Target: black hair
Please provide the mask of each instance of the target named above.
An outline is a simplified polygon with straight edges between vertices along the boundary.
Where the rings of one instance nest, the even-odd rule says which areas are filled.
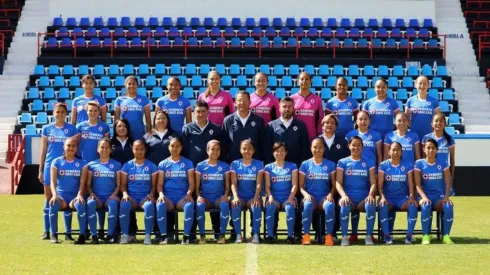
[[[123,123],[125,125],[127,132],[127,141],[129,144],[133,144],[133,140],[134,141],[131,135],[130,123],[129,122],[127,119],[122,118],[115,121],[113,125],[113,135],[111,139],[111,143],[113,144],[117,144],[115,143],[118,142],[117,137],[117,126],[119,122]]]
[[[363,143],[363,141],[361,137],[357,136],[352,136],[354,137],[351,137],[348,144],[351,145],[354,140],[356,140],[360,141],[362,146],[364,146]]]
[[[280,103],[288,102],[292,102],[294,105],[294,100],[290,97],[283,97],[280,101]]]
[[[286,144],[283,142],[281,141],[273,143],[272,152],[274,152],[280,149],[280,148],[284,148],[286,152],[288,151],[287,148]]]
[[[205,110],[209,110],[209,106],[207,102],[203,100],[200,100],[196,101],[195,105],[195,109],[197,107],[203,107],[207,109]]]
[[[400,155],[400,159],[404,158],[403,157],[403,148],[400,142],[396,141],[395,141],[390,145],[390,149],[394,144],[398,146],[400,146],[398,147],[402,150],[402,154]],[[391,155],[389,156],[390,158],[391,160]]]
[[[157,127],[156,126],[156,121],[157,115],[162,114],[164,114],[166,116],[167,120],[167,129],[171,129],[170,118],[167,112],[166,112],[162,110],[157,110],[156,112],[155,110],[153,121],[153,128]]]
[[[426,140],[425,143],[425,144],[430,143],[431,143],[435,146],[436,150],[440,149],[438,147],[437,141],[432,138],[430,138]]]
[[[365,110],[360,110],[357,114],[354,121],[354,129],[358,129],[359,128],[357,124],[357,119],[360,115],[362,113],[366,114],[366,115],[369,119],[371,123],[371,118],[369,112],[368,112]],[[368,127],[369,129],[369,126]]]
[[[449,144],[449,141],[453,140],[452,136],[448,134],[446,130],[445,129],[445,128],[447,125],[445,117],[443,113],[436,113],[436,115],[435,113],[432,119],[433,122],[435,118],[439,116],[440,117],[443,119],[445,127],[444,127],[443,131],[443,135],[444,137],[447,141]]]

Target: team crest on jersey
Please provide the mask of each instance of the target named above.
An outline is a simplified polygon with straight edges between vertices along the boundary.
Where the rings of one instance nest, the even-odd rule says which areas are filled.
[[[338,115],[338,111],[336,110],[332,112],[333,114],[333,115],[337,116]]]
[[[210,131],[209,129],[209,134],[212,135],[213,135],[214,131],[211,129]]]
[[[439,170],[443,169],[442,168],[441,165],[438,165],[437,168]]]
[[[129,180],[134,180],[135,179],[135,175],[129,175]]]
[[[99,177],[99,171],[95,171],[94,174],[95,177]]]
[[[254,128],[255,127],[256,123],[253,121],[252,120],[251,124]]]
[[[362,162],[362,167],[366,167],[366,163],[364,162]]]
[[[111,169],[115,167],[113,166],[115,165],[111,164],[109,166]]]
[[[222,171],[222,167],[218,167],[218,171],[221,172]]]
[[[297,126],[293,126],[293,130],[296,131],[298,130],[298,127]]]
[[[217,99],[222,100],[223,100],[223,97],[221,96]]]
[[[340,149],[341,147],[340,143],[339,145],[338,143],[336,146],[337,149]]]
[[[300,113],[299,109],[298,111],[297,109],[295,112],[296,115],[299,115]]]
[[[314,179],[315,177],[316,176],[312,173],[309,174],[309,179]]]
[[[180,106],[184,105],[183,104],[182,101],[179,101],[178,104]]]
[[[418,109],[417,108],[413,108],[412,110],[411,108],[411,112],[416,113],[418,112]]]
[[[170,177],[171,174],[170,171],[166,171],[165,175],[166,177]]]
[[[376,110],[375,109],[371,109],[370,111],[369,109],[369,113],[372,115],[375,115],[376,114]]]
[[[83,132],[82,134],[82,138],[85,139],[87,139],[89,137],[89,133],[87,132]]]
[[[289,172],[291,170],[288,168],[286,168],[286,172]]]
[[[208,179],[208,175],[207,174],[203,174],[203,179],[206,180]]]
[[[277,180],[277,178],[275,177],[271,177],[271,181],[274,182],[278,181]]]
[[[352,169],[351,171],[350,169],[346,171],[347,176],[348,175],[352,175]]]
[[[400,169],[402,170],[400,171],[405,171],[405,167],[403,166],[402,165]]]
[[[387,102],[385,103],[386,107],[389,107],[391,105],[389,104],[391,103]]]
[[[137,100],[138,103],[141,103],[141,99],[139,97]]]
[[[428,180],[426,179],[430,179],[429,178],[428,174],[423,174],[423,179]]]
[[[351,102],[347,102],[347,104],[350,108],[351,104],[352,106]]]
[[[62,176],[66,173],[65,172],[64,170],[60,170],[59,172],[60,176]]]
[[[266,98],[266,101],[269,102],[272,100],[270,98]]]
[[[123,112],[127,111],[128,107],[126,106],[122,106],[122,108],[121,108]]]
[[[149,171],[149,167],[147,166],[145,166],[144,170],[145,172]]]
[[[447,145],[447,140],[444,140],[443,142],[443,146]]]
[[[367,140],[371,140],[372,139],[372,135],[368,135],[367,138]]]
[[[311,104],[314,104],[315,102],[314,98],[313,100],[312,98],[310,101]]]
[[[49,142],[53,142],[55,140],[55,136],[49,136]]]
[[[242,180],[243,176],[242,178],[242,175],[238,174],[240,175],[237,175],[238,180]]]
[[[169,136],[169,140],[170,140],[174,137],[171,136]]]
[[[97,129],[101,132],[103,131],[103,128],[101,126]]]
[[[254,165],[252,168],[252,171],[256,172],[254,171],[256,171],[256,167]]]
[[[68,134],[68,129],[64,129],[64,133],[67,134]]]
[[[180,166],[182,168],[186,167],[185,166],[185,163],[181,163]]]
[[[323,170],[326,170],[324,171],[328,170],[328,168],[325,164],[325,166],[323,166]]]
[[[427,101],[427,106],[430,106],[431,104],[431,102]]]
[[[411,140],[408,136],[407,138],[407,141],[410,142],[411,142]]]
[[[386,175],[386,179],[387,181],[391,181],[391,175]]]
[[[77,162],[76,164],[75,162],[75,166],[78,167],[81,165]]]

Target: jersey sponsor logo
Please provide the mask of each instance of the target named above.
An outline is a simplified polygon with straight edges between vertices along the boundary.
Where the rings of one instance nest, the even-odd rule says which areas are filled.
[[[125,104],[124,106],[121,107],[123,108],[121,108],[123,112],[125,112],[129,109],[128,108]]]
[[[82,134],[82,139],[95,140],[100,140],[103,136],[102,134],[98,133],[93,133],[89,131],[83,131]]]
[[[166,171],[165,176],[166,177],[170,177],[171,174],[170,171]]]
[[[206,180],[208,179],[208,174],[203,174],[203,179]]]
[[[315,177],[313,173],[310,173],[308,177],[310,179],[314,179],[314,177]]]
[[[385,179],[386,177],[386,181],[391,181],[391,179],[392,179],[390,175],[386,175]]]
[[[418,110],[417,108],[412,108],[411,111],[412,112],[415,114],[419,111]]]
[[[352,175],[352,170],[348,169],[346,172],[347,175]]]
[[[99,177],[100,174],[99,171],[95,171],[94,174],[95,177]]]
[[[81,173],[81,171],[77,169],[67,169],[65,170],[59,170],[59,175],[62,176],[72,176],[79,177]]]
[[[368,171],[364,169],[348,169],[346,172],[347,175],[350,176],[368,176]]]
[[[370,109],[369,112],[372,115],[391,115],[391,110],[389,109]]]
[[[240,174],[238,175],[237,176],[238,180],[242,180],[242,178],[243,178],[241,174]]]
[[[257,177],[257,175],[255,174],[238,174],[237,176],[238,180],[242,180],[246,181],[247,180],[251,181],[255,181]]]
[[[277,178],[275,177],[271,177],[271,181],[274,182],[278,181],[277,180]]]
[[[296,115],[299,115],[300,113],[299,109],[298,111],[297,109],[295,112]]]
[[[133,174],[129,175],[129,179],[132,180],[136,179],[135,178],[135,175],[131,175]]]
[[[204,174],[203,177],[204,180],[215,181],[222,181],[223,179],[223,174]]]
[[[65,171],[64,170],[60,170],[59,173],[62,177],[65,173]]]

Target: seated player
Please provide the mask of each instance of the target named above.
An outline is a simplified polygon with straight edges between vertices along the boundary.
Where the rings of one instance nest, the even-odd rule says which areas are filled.
[[[357,136],[353,136],[349,143],[349,148],[351,152],[351,156],[340,160],[337,166],[337,170],[336,177],[337,181],[336,186],[338,192],[341,196],[340,204],[341,210],[340,209],[342,237],[341,246],[347,246],[350,244],[347,236],[348,232],[348,224],[349,214],[353,209],[362,212],[366,212],[366,222],[367,226],[365,242],[366,245],[374,245],[373,236],[372,237],[375,222],[376,210],[375,191],[376,193],[376,182],[375,165],[373,160],[365,158],[361,156],[363,145],[362,139]]]
[[[135,158],[123,165],[121,177],[121,189],[123,196],[120,205],[120,218],[121,230],[123,234],[120,243],[126,244],[130,243],[129,230],[129,219],[130,211],[139,208],[144,209],[145,223],[145,232],[144,245],[151,245],[151,232],[153,228],[155,212],[155,192],[157,177],[157,167],[150,161],[145,159],[146,145],[143,140],[135,140],[132,148]]]
[[[394,221],[389,220],[389,211],[393,212],[399,210],[408,212],[408,223],[405,244],[412,244],[412,234],[416,223],[418,206],[415,200],[415,190],[413,182],[413,165],[402,158],[402,145],[396,141],[389,146],[389,159],[382,162],[378,170],[378,188],[380,197],[379,204],[379,216],[385,238],[385,244],[392,244],[392,238],[390,235],[393,229],[391,223]]]
[[[265,192],[267,196],[266,207],[267,242],[270,243],[274,241],[274,227],[276,220],[276,211],[280,209],[284,209],[286,213],[286,220],[288,235],[286,242],[290,245],[294,243],[293,235],[295,222],[295,210],[297,206],[297,202],[295,198],[298,187],[298,170],[296,164],[286,161],[285,160],[287,153],[286,144],[283,142],[276,142],[272,149],[275,162],[266,165],[264,169]]]
[[[220,142],[216,140],[212,140],[208,142],[206,150],[209,158],[199,163],[196,168],[195,174],[196,194],[197,198],[196,211],[196,215],[201,237],[199,242],[202,244],[206,243],[205,232],[205,210],[211,208],[220,209],[220,234],[217,243],[222,244],[226,243],[225,235],[230,213],[230,202],[229,198],[230,190],[230,178],[229,165],[219,160],[221,149]]]
[[[449,235],[452,227],[454,215],[453,204],[450,199],[451,181],[451,177],[448,164],[447,162],[437,158],[438,144],[434,139],[426,139],[424,146],[424,151],[426,158],[416,161],[414,171],[414,175],[417,191],[420,197],[419,203],[421,207],[421,214],[423,235],[422,244],[427,245],[431,242],[430,230],[432,222],[432,210],[443,211],[443,244],[453,244]]]
[[[310,229],[313,217],[313,209],[322,209],[325,213],[325,229],[326,227],[325,245],[330,246],[335,245],[332,237],[335,221],[335,205],[334,198],[335,192],[336,164],[323,158],[324,149],[324,141],[320,138],[315,138],[312,142],[311,146],[312,158],[303,162],[300,168],[299,175],[299,184],[304,198],[303,203],[303,245],[307,245],[311,244]]]

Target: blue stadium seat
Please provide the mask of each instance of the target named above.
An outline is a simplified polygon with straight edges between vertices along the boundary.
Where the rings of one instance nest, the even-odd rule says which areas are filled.
[[[112,86],[110,77],[108,76],[102,76],[101,78],[98,86],[101,88],[107,88]]]
[[[396,48],[396,40],[391,38],[390,38],[388,39],[387,40],[385,46],[387,48]]]
[[[431,89],[428,90],[428,95],[439,100],[440,99],[438,90],[436,89],[431,88]]]
[[[259,72],[261,72],[267,75],[270,75],[271,74],[270,67],[268,64],[261,64],[259,68]]]
[[[182,69],[180,65],[181,64],[171,64],[170,67],[170,74],[175,75],[180,75],[182,73]]]
[[[199,88],[203,85],[203,81],[201,76],[199,75],[193,75],[191,79],[191,86],[194,87]]]
[[[209,17],[205,17],[203,21],[203,26],[207,28],[210,28],[214,26],[214,22],[213,18]]]
[[[361,89],[359,88],[353,88],[351,93],[351,97],[354,99],[358,100],[359,101],[363,99],[363,94]]]
[[[323,20],[320,18],[313,18],[313,27],[318,28],[320,28],[324,26]]]
[[[217,64],[215,65],[215,69],[218,73],[218,74],[222,75],[226,74],[226,66],[223,64]]]
[[[290,18],[286,18],[286,26],[290,28],[295,28],[297,26],[296,21],[294,18],[288,17]]]
[[[440,109],[441,112],[446,113],[453,111],[451,110],[448,102],[444,100],[441,101],[439,101],[439,105]]]
[[[325,47],[326,45],[325,39],[321,38],[317,38],[315,42],[316,42],[315,45],[316,49],[317,48]]]
[[[64,25],[63,19],[60,17],[56,17],[53,19],[52,26],[55,27],[60,27]]]
[[[291,64],[289,67],[288,75],[293,76],[298,76],[300,73],[300,69],[299,65],[295,64]]]
[[[351,26],[351,20],[348,18],[342,18],[340,22],[340,27],[346,28],[344,27],[350,28]]]
[[[66,27],[72,28],[78,25],[77,20],[75,18],[71,17],[67,18],[67,20],[65,24]]]
[[[284,88],[277,88],[275,91],[275,95],[278,99],[282,99],[282,98],[286,97],[286,92]]]
[[[397,92],[396,99],[399,100],[406,101],[408,98],[408,94],[407,89],[403,88],[401,88],[397,90]]]
[[[366,96],[365,99],[368,100],[375,97],[376,95],[376,93],[374,89],[372,88],[368,88],[366,92]]]
[[[53,87],[65,87],[65,81],[63,76],[56,76],[54,79]]]
[[[233,86],[232,79],[230,75],[226,75],[222,76],[221,86],[222,85],[224,87],[228,88],[232,86]]]
[[[162,87],[153,87],[151,95],[151,99],[157,99],[163,96],[163,91]]]
[[[194,97],[194,89],[190,87],[187,87],[183,89],[183,96],[188,99],[193,99]]]
[[[454,93],[452,89],[444,89],[442,93],[442,99],[445,100],[455,100]]]
[[[412,78],[413,77],[403,77],[402,83],[402,87],[405,88],[413,88],[414,86],[414,82]]]
[[[318,68],[318,75],[322,76],[326,76],[330,75],[330,70],[328,65],[320,65]]]
[[[405,20],[401,18],[397,18],[395,21],[395,27],[400,28],[405,28],[406,26]]]
[[[35,112],[44,111],[44,106],[43,101],[39,99],[35,99],[29,106],[29,110]]]
[[[318,29],[316,28],[309,28],[308,31],[308,36],[310,37],[314,37],[319,35]]]
[[[231,26],[235,28],[238,28],[242,26],[242,23],[240,18],[236,17],[235,17],[231,19]]]
[[[273,69],[274,75],[279,76],[285,75],[285,70],[284,65],[280,64],[275,64]]]
[[[45,88],[45,89],[42,94],[42,98],[45,99],[54,99],[56,97],[55,94],[54,89],[52,88]]]
[[[157,82],[157,80],[155,76],[154,75],[150,75],[146,77],[145,83],[145,87],[148,88],[152,88],[158,85]],[[166,83],[161,84],[164,85],[166,85]]]
[[[400,110],[400,112],[405,112],[405,111],[404,107],[403,102],[398,100],[397,103]]]
[[[240,89],[236,87],[233,87],[229,89],[230,95],[233,96],[231,97],[235,99],[237,94],[238,93]]]
[[[460,115],[457,113],[451,113],[449,114],[448,123],[450,125],[458,125],[462,124],[461,121]]]
[[[324,100],[328,100],[332,98],[332,93],[330,88],[322,88],[320,95],[320,97]]]
[[[48,69],[48,73],[46,73],[50,76],[55,76],[59,75],[59,67],[56,65],[50,65]]]
[[[302,39],[301,37],[300,46],[303,47],[310,47],[312,46],[311,41],[311,39],[307,37],[303,37]]]
[[[282,18],[273,18],[272,22],[272,26],[276,28],[279,28],[283,26],[283,23]]]
[[[187,77],[184,75],[179,75],[178,78],[179,79],[182,86],[183,87],[187,86],[188,84]]]
[[[255,73],[255,65],[251,64],[246,64],[244,68],[244,74],[248,76],[252,76],[255,75],[256,71]]]
[[[113,64],[109,66],[108,71],[108,75],[111,76],[115,76],[120,75],[120,70],[118,65]]]
[[[439,76],[446,76],[448,75],[447,68],[448,67],[444,66],[439,65],[436,70],[436,75]]]
[[[422,48],[424,47],[424,43],[422,39],[415,39],[412,46],[414,47],[412,48]]]
[[[40,96],[39,89],[35,87],[30,87],[28,91],[27,90],[26,98],[29,99],[35,99],[40,98]]]
[[[45,75],[45,69],[43,65],[36,65],[33,72],[33,75],[38,76]]]
[[[333,71],[332,75],[335,76],[343,76],[344,74],[344,69],[342,65],[334,65],[333,70]]]
[[[374,76],[375,74],[374,66],[370,65],[365,65],[363,69],[363,71],[362,75],[367,76]]]
[[[70,99],[71,97],[70,92],[68,88],[61,88],[58,93],[57,98],[60,99]]]
[[[134,26],[137,27],[141,28],[145,26],[145,19],[142,17],[136,17],[134,22]]]
[[[309,74],[313,76],[314,74],[315,76],[315,66],[313,65],[305,65],[303,69],[303,71],[308,73]]]
[[[410,19],[409,22],[409,27],[412,28],[418,28],[420,27],[420,23],[419,23],[418,19]]]
[[[222,29],[228,26],[228,23],[226,18],[221,17],[217,19],[217,21],[216,26],[217,26]]]
[[[236,64],[231,64],[229,68],[229,70],[228,74],[234,76],[240,75],[241,74],[241,70],[240,65]]]
[[[321,88],[323,87],[323,83],[322,78],[321,76],[313,76],[312,81],[312,87],[317,88]]]
[[[116,99],[118,95],[117,94],[116,89],[111,87],[106,89],[104,97],[107,99],[111,100]]]
[[[300,18],[300,23],[298,24],[302,27],[309,27],[311,26],[310,19],[308,18]]]
[[[283,41],[281,37],[274,37],[273,40],[272,46],[275,48],[282,48],[284,46]]]
[[[270,26],[270,23],[268,18],[265,18],[263,17],[259,19],[259,26],[263,28],[266,27]]]
[[[353,76],[359,76],[360,74],[359,70],[359,66],[357,65],[349,65],[348,70],[348,75]]]
[[[367,27],[375,28],[379,27],[379,23],[377,19],[374,18],[370,18],[369,20],[368,18],[368,22]]]
[[[247,77],[243,75],[238,75],[240,76],[237,76],[236,82],[236,86],[241,87],[247,87],[249,86],[248,82]]]
[[[422,68],[421,73],[421,75],[428,76],[433,76],[433,72],[432,67],[428,65],[424,65]]]
[[[384,65],[380,65],[378,68],[377,75],[381,77],[388,77],[389,75],[389,73],[388,66]]]
[[[351,28],[349,33],[349,37],[353,37],[356,38],[360,36],[360,32],[358,28]]]
[[[199,74],[202,76],[206,75],[207,77],[207,75],[211,70],[211,68],[209,64],[201,64],[199,68]]]
[[[326,24],[327,27],[332,27],[336,28],[338,26],[337,19],[335,18],[328,18]]]
[[[434,27],[432,19],[428,18],[427,18],[423,20],[423,27],[428,28]]]
[[[201,23],[200,18],[196,17],[192,17],[190,20],[190,24],[189,25],[194,28],[201,26]]]
[[[129,17],[125,16],[126,17],[122,17],[120,22],[119,26],[123,27],[127,27],[131,26],[131,19]]]
[[[413,77],[418,76],[419,76],[419,68],[416,66],[409,66],[407,70],[407,76]]]
[[[254,18],[249,18],[251,17],[245,19],[245,26],[249,28],[250,29],[251,29],[256,26],[256,23]]]
[[[399,87],[399,83],[397,77],[389,77],[388,80],[388,88],[397,88]]]
[[[59,102],[58,101],[54,99],[51,99],[51,101],[50,99],[46,105],[46,111],[53,111],[54,107],[55,104]],[[69,107],[68,110],[71,110],[71,107]]]
[[[93,71],[93,75],[97,77],[100,76],[107,74],[105,73],[105,69],[103,65],[98,64],[94,66]]]
[[[354,23],[354,27],[359,28],[363,28],[365,27],[365,23],[363,18],[355,18]]]
[[[382,27],[388,28],[392,28],[393,27],[393,23],[391,19],[389,18],[383,18],[382,21]]]
[[[279,85],[278,82],[277,77],[275,76],[269,76],[268,79],[268,87],[273,88],[277,87]]]
[[[164,17],[162,20],[162,22],[161,26],[162,26],[168,29],[169,27],[173,26],[172,18],[168,17]]]
[[[114,28],[118,26],[119,25],[118,23],[118,19],[115,17],[109,17],[107,21],[107,24],[106,25],[111,28]]]
[[[166,69],[165,64],[156,64],[155,66],[154,73],[152,73],[158,77],[158,76],[162,77],[161,76],[166,74]]]
[[[84,92],[83,88],[79,87],[80,88],[75,88],[74,96],[73,97],[75,98],[80,96],[84,94]]]
[[[35,118],[34,124],[35,123],[37,125],[44,125],[49,123],[49,121],[48,116],[46,112],[38,112]]]
[[[431,87],[434,88],[444,88],[444,84],[443,83],[442,78],[438,77],[434,77],[431,82]]]
[[[368,88],[369,86],[368,80],[366,76],[359,76],[357,80],[357,87],[360,88]]]
[[[283,76],[281,82],[281,87],[288,88],[294,87],[293,86],[293,82],[291,76]]]
[[[329,76],[327,79],[326,87],[328,87],[332,88],[336,86],[337,77],[333,76]]]
[[[27,136],[39,136],[38,130],[37,129],[35,125],[31,124],[27,125],[26,124],[25,133],[23,133]]]
[[[74,76],[70,77],[70,78],[68,86],[71,87],[80,87],[81,85],[80,78],[77,76]]]

